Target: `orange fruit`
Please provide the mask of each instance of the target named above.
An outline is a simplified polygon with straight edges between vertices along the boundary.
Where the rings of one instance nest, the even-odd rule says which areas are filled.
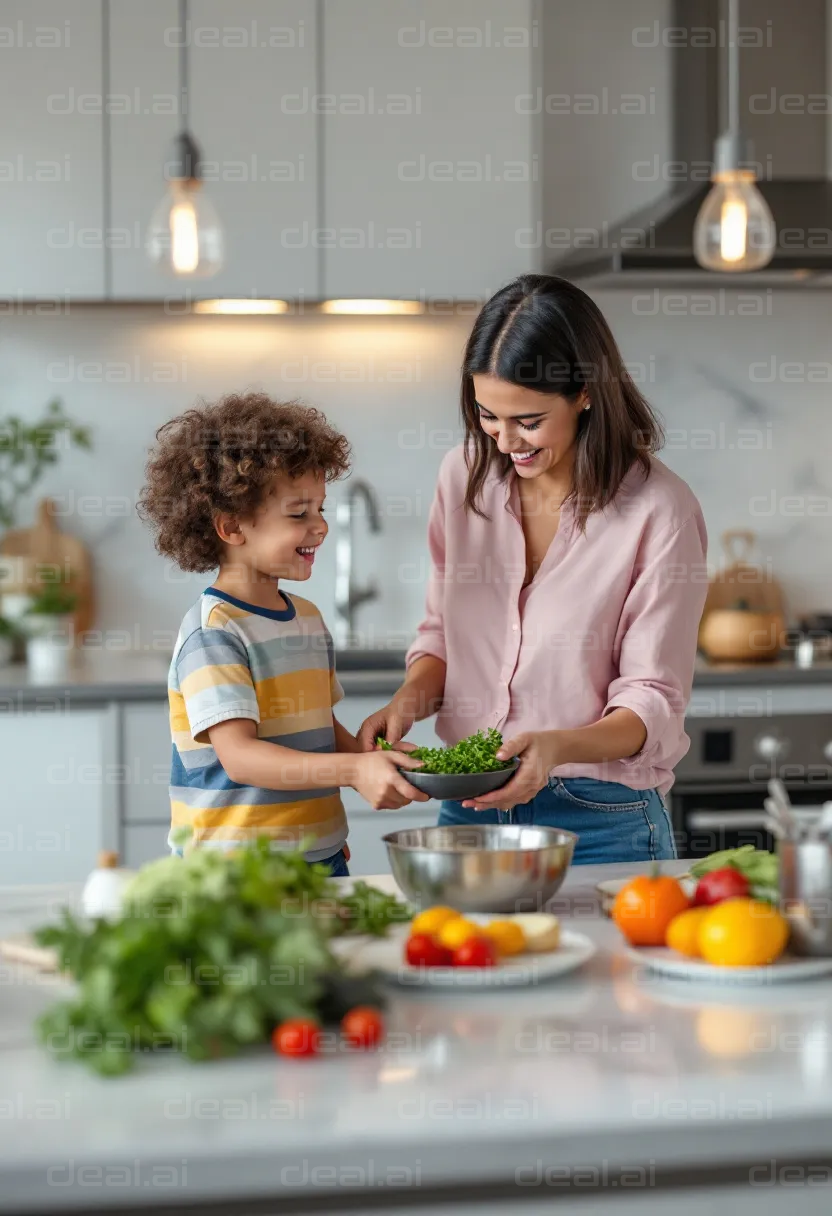
[[[771,904],[744,898],[737,898],[725,901],[709,909],[699,929],[698,942],[702,958],[713,965],[742,967],[766,965],[776,960],[785,950],[789,934],[788,923]]]
[[[507,956],[521,954],[526,948],[526,937],[520,925],[510,920],[495,920],[490,922],[485,926],[483,931],[496,947],[500,956]]]
[[[703,920],[710,912],[710,907],[696,907],[685,911],[676,916],[669,924],[666,935],[666,945],[670,948],[685,956],[696,958],[700,956],[700,952],[698,940],[699,931]]]
[[[434,936],[439,943],[449,949],[454,950],[473,937],[482,936],[484,928],[458,915],[444,923]]]
[[[417,914],[411,922],[410,931],[411,935],[426,934],[430,936],[436,935],[446,922],[460,917],[460,913],[453,908],[437,905],[426,909]]]
[[[655,873],[648,876],[640,876],[629,881],[616,895],[611,915],[613,920],[630,943],[637,946],[664,946],[668,926],[675,917],[689,908],[690,902],[677,880],[671,877]]]

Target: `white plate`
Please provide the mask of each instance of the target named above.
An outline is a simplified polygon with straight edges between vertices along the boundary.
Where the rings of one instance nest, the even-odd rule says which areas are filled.
[[[404,948],[408,933],[406,926],[383,939],[364,939],[348,956],[351,967],[376,969],[388,981],[412,988],[451,989],[492,989],[533,986],[577,969],[593,957],[597,950],[595,943],[585,935],[561,928],[561,940],[557,950],[551,952],[513,956],[487,968],[417,967],[409,965],[404,959]],[[346,962],[346,952],[339,950]],[[347,939],[340,939],[345,946]]]
[[[621,889],[630,882],[633,878],[623,878],[614,880],[607,880],[596,884],[595,890],[600,894],[602,911],[605,915],[609,916],[616,896]],[[676,876],[684,892],[689,898],[693,897],[697,884],[697,880],[689,876]]]
[[[749,967],[721,967],[683,956],[667,948],[661,947],[626,948],[626,954],[631,961],[662,975],[677,979],[705,981],[710,984],[747,985],[761,985],[778,984],[828,975],[832,972],[832,958],[801,958],[786,954],[773,963],[765,966]]]

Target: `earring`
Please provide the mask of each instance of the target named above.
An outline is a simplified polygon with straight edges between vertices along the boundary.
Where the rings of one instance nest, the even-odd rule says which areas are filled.
[[[587,403],[583,408],[584,412],[590,409],[591,407],[591,403]]]

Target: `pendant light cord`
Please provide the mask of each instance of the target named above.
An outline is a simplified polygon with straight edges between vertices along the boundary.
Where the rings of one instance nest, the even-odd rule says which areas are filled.
[[[728,0],[728,101],[729,105],[728,126],[729,130],[736,133],[740,128],[740,66],[739,43],[739,0]]]
[[[188,132],[190,128],[189,119],[189,62],[187,42],[188,16],[188,0],[180,0],[179,6],[180,12],[180,56],[179,60],[181,123],[183,132]]]

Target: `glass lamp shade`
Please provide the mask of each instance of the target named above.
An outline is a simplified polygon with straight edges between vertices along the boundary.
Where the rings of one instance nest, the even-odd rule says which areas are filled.
[[[149,258],[162,269],[176,277],[207,278],[217,273],[223,264],[224,244],[222,229],[215,209],[201,188],[199,179],[175,179],[153,214],[147,236],[146,247]]]
[[[777,234],[772,213],[757,186],[753,172],[745,170],[716,173],[713,187],[703,203],[696,220],[694,232],[694,250],[697,261],[706,269],[721,272],[749,272],[762,269],[771,261],[776,250]]]

